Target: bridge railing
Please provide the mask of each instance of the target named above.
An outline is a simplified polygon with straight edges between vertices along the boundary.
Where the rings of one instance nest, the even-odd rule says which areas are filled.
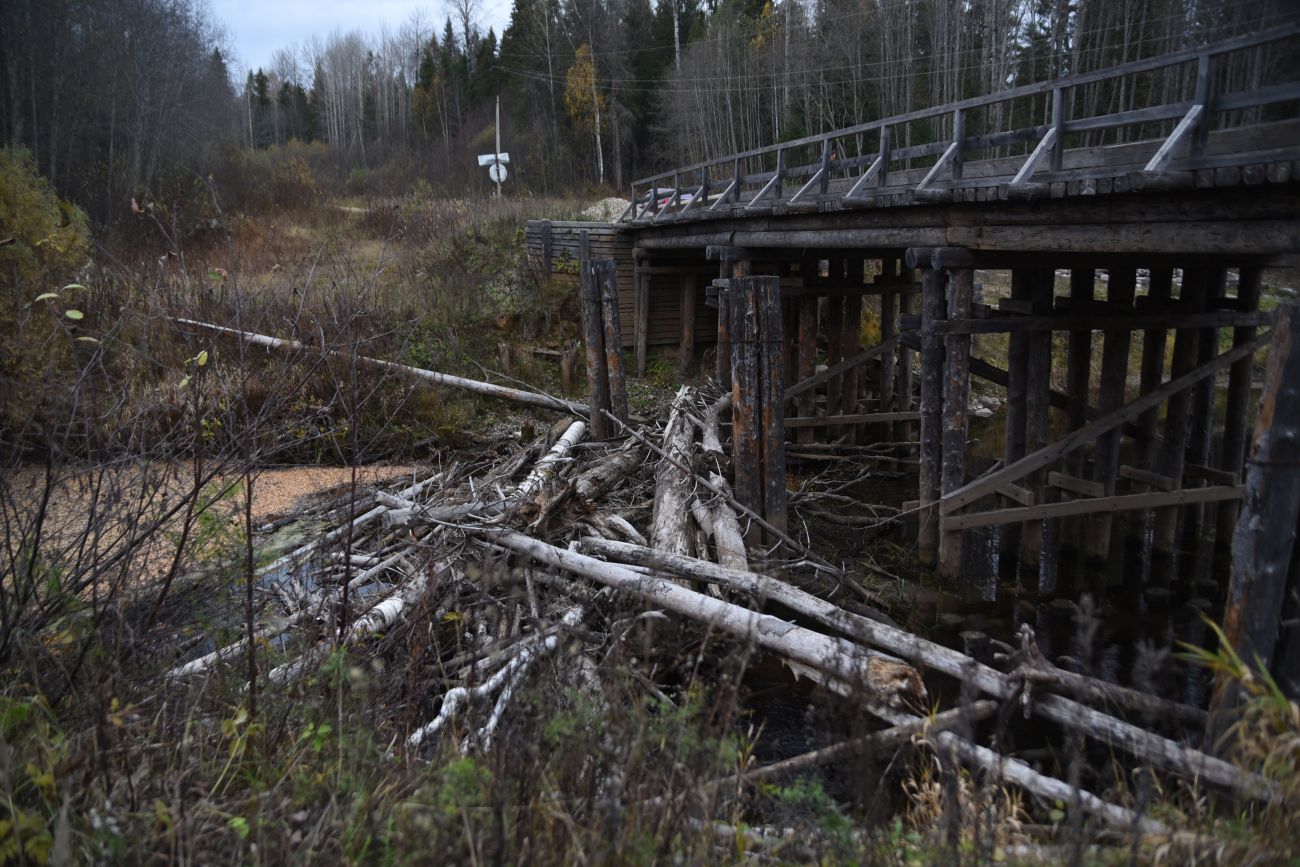
[[[951,201],[956,190],[996,186],[1003,197],[1031,197],[1045,193],[1048,184],[1136,172],[1139,184],[1157,186],[1191,185],[1194,170],[1300,160],[1300,124],[1282,125],[1271,135],[1249,135],[1249,128],[1264,129],[1268,121],[1300,118],[1300,81],[1256,82],[1233,91],[1223,58],[1267,46],[1300,54],[1300,22],[1101,70],[1028,85],[696,163],[637,180],[632,185],[632,201],[619,220],[640,224],[665,222],[720,213],[813,209],[828,201],[839,207],[878,203],[882,196],[902,196],[901,201]],[[1120,82],[1162,93],[1145,107],[1094,116],[1072,111],[1082,90]],[[1214,143],[1209,134],[1236,127],[1246,132]],[[1153,86],[1152,74],[1164,77]]]

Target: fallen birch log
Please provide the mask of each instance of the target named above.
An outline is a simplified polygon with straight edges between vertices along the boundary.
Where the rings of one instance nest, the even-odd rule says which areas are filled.
[[[941,731],[933,737],[937,745],[952,752],[963,762],[978,767],[1051,802],[1077,803],[1083,809],[1108,824],[1118,828],[1135,829],[1147,834],[1162,834],[1168,832],[1166,826],[1157,820],[1139,815],[1128,809],[1104,800],[1092,793],[1036,771],[1023,761],[1002,755],[994,751],[961,738],[949,731]],[[907,715],[899,714],[900,721]]]
[[[743,533],[735,513],[727,503],[727,497],[718,497],[712,505],[711,514],[714,536],[714,545],[718,563],[723,567],[745,572],[749,572],[749,565]],[[711,471],[708,478],[709,482],[730,495],[730,490],[724,478],[715,471]]]
[[[421,505],[400,494],[395,495],[383,493],[377,495],[379,502],[389,509],[383,520],[387,528],[405,527],[417,521],[421,521],[435,524],[455,521],[474,515],[492,517],[501,514],[510,504],[520,502],[533,496],[554,477],[576,444],[580,441],[586,430],[586,422],[575,421],[566,430],[564,434],[509,497],[500,497],[492,501],[479,499],[452,506]]]
[[[248,648],[247,638],[242,638],[232,643],[170,670],[164,677],[171,679],[187,677],[205,671],[218,663],[240,657]],[[260,642],[272,639],[301,623],[319,615],[327,602],[342,594],[339,588],[321,600],[319,605],[308,602],[296,612],[280,622],[257,631],[256,640]],[[348,589],[353,590],[366,584],[394,566],[405,557],[408,552],[402,551],[392,555],[374,566],[356,575],[348,583]]]
[[[582,421],[574,421],[550,450],[534,467],[524,481],[520,483],[512,499],[516,503],[525,501],[533,496],[554,477],[574,447],[584,436],[588,425]]]
[[[581,499],[592,502],[611,490],[635,471],[642,463],[643,457],[637,443],[632,440],[596,465],[578,476],[574,484],[574,493]]]
[[[456,572],[451,565],[444,562],[435,565],[433,570],[421,572],[416,578],[376,604],[365,613],[351,622],[344,633],[341,643],[350,645],[390,627],[397,622],[426,595],[435,578],[440,578],[447,572]],[[313,671],[324,661],[334,646],[332,642],[318,642],[304,654],[271,670],[267,675],[267,681],[277,685],[285,685]]]
[[[436,384],[459,389],[486,396],[565,413],[587,416],[589,409],[587,405],[542,394],[480,381],[363,356],[354,356],[358,362],[426,380]],[[249,343],[275,349],[295,351],[321,351],[294,340],[288,340],[179,317],[172,317],[177,323],[208,330],[237,336]],[[328,355],[351,357],[334,350],[322,350]]]
[[[452,719],[453,715],[476,699],[488,696],[509,683],[508,690],[512,690],[528,666],[536,659],[554,650],[558,645],[559,637],[554,630],[547,630],[523,638],[514,646],[511,660],[487,680],[473,687],[455,687],[444,694],[438,715],[407,737],[407,746],[414,749],[436,734]],[[575,606],[567,611],[560,620],[560,625],[569,628],[577,626],[585,615],[585,606]],[[484,730],[489,737],[499,721],[500,715],[498,708],[505,708],[500,700]],[[508,691],[502,694],[507,702],[512,692]]]
[[[895,626],[852,613],[786,583],[752,573],[740,573],[694,558],[675,556],[610,540],[582,539],[579,544],[580,550],[656,569],[695,580],[720,582],[775,601],[852,637],[975,686],[983,692],[1005,700],[1019,695],[1011,677],[959,652],[907,632]],[[1065,727],[1076,730],[1109,745],[1119,747],[1145,761],[1194,779],[1198,777],[1256,798],[1275,798],[1272,787],[1260,776],[1247,773],[1222,760],[1143,729],[1065,697],[1047,694],[1035,697],[1032,706],[1037,713]]]
[[[305,544],[258,570],[256,575],[263,576],[279,571],[289,571],[319,549],[346,537],[349,530],[349,523],[343,525]],[[417,496],[433,484],[442,479],[443,474],[439,473],[399,491],[396,495],[383,495],[405,500]],[[388,510],[388,506],[380,504],[355,518],[350,523],[351,529],[356,530],[381,517]]]
[[[663,437],[665,457],[656,468],[656,483],[650,540],[653,547],[670,553],[687,554],[691,551],[691,540],[687,530],[691,497],[690,475],[682,468],[691,465],[689,456],[693,438],[693,426],[685,410],[685,403],[691,390],[683,386],[677,393]]]
[[[709,596],[655,576],[643,576],[627,568],[556,547],[514,531],[466,527],[464,532],[483,536],[501,546],[533,558],[552,567],[568,571],[611,587],[629,592],[657,605],[749,641],[803,666],[865,690],[868,697],[882,703],[897,704],[925,699],[925,689],[918,674],[911,666],[842,639],[831,637]]]

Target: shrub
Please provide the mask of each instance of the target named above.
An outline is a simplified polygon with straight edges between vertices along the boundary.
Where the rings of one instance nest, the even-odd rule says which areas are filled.
[[[6,281],[12,287],[49,284],[66,279],[86,262],[90,240],[86,216],[81,209],[58,198],[46,180],[38,172],[34,159],[26,149],[0,148],[0,261]]]

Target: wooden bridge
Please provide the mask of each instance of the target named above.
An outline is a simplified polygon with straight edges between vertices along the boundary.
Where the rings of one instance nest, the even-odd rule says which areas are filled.
[[[917,464],[920,559],[950,577],[961,573],[963,534],[976,528],[999,527],[999,545],[1031,568],[1075,526],[1078,545],[1096,559],[1114,556],[1124,525],[1112,515],[1136,516],[1159,553],[1176,549],[1179,528],[1194,537],[1213,533],[1227,546],[1242,496],[1255,353],[1265,346],[1272,315],[1259,309],[1263,268],[1295,266],[1300,250],[1300,80],[1300,24],[1185,51],[954,103],[674,169],[633,183],[632,203],[615,224],[529,224],[530,250],[547,271],[577,271],[580,235],[599,240],[622,306],[616,342],[635,348],[635,369],[644,372],[649,347],[675,345],[684,368],[711,342],[717,381],[731,384],[736,497],[784,527],[786,452],[820,440],[847,448],[881,440],[905,444],[894,455]],[[985,380],[1005,392],[1006,421],[1000,461],[976,476],[968,447],[971,376]],[[1081,114],[1089,89],[1144,93],[1145,107],[1105,114]],[[985,304],[976,272],[1009,272],[1009,295]],[[1064,343],[1065,366],[1054,365],[1053,344]]]

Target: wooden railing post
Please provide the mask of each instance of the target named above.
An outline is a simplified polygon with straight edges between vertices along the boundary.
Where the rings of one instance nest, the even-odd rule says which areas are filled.
[[[880,142],[879,157],[881,162],[880,169],[877,175],[878,179],[878,186],[883,187],[887,185],[888,181],[888,172],[891,155],[891,127],[887,125],[881,127],[880,132]]]
[[[831,140],[828,136],[822,143],[820,187],[820,194],[825,195],[829,192],[830,176],[830,166],[832,149],[831,146]]]
[[[1058,87],[1053,90],[1052,107],[1052,128],[1055,133],[1051,156],[1050,167],[1053,172],[1058,172],[1062,170],[1063,166],[1064,142],[1065,138],[1064,121],[1064,97],[1062,88]]]
[[[963,174],[964,147],[965,133],[965,116],[963,110],[959,108],[953,111],[953,142],[956,146],[951,164],[953,181],[961,181]]]
[[[1193,134],[1190,150],[1192,157],[1199,157],[1203,155],[1208,139],[1208,135],[1212,122],[1211,114],[1213,103],[1213,55],[1206,53],[1200,56],[1198,62],[1194,104],[1202,107],[1202,112]]]

